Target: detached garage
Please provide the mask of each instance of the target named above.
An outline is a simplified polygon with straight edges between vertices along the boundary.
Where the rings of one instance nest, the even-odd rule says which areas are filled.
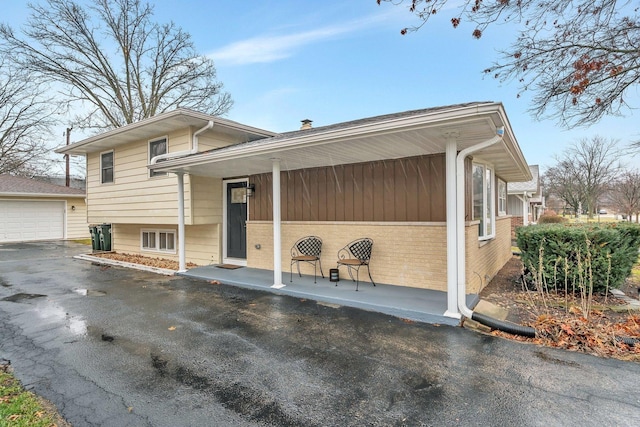
[[[0,175],[0,243],[27,241],[85,238],[89,236],[86,218],[86,212],[85,191],[78,189],[61,186],[26,178],[7,175]]]

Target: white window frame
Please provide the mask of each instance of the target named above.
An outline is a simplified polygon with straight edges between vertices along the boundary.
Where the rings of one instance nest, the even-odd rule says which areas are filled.
[[[99,172],[100,176],[100,183],[103,184],[113,184],[115,181],[115,154],[114,150],[110,150],[108,151],[102,152],[101,151],[99,160],[100,166]],[[103,172],[104,171],[103,164],[103,156],[107,154],[111,154],[112,156],[112,163],[111,167],[112,173],[111,172],[112,177],[111,181],[104,181],[104,177]]]
[[[141,251],[149,252],[153,252],[166,253],[176,254],[177,240],[177,231],[172,229],[141,229],[140,234],[140,247]],[[161,248],[161,234],[165,234],[165,238],[172,234],[173,240],[172,244],[173,248]],[[153,246],[147,245],[146,247],[144,244],[144,237],[145,233],[154,233],[154,242]]]
[[[498,216],[505,216],[507,213],[507,184],[503,179],[497,178],[498,186]]]
[[[167,135],[155,138],[148,140],[148,153],[149,165],[152,159],[151,152],[151,145],[157,142],[164,141],[165,143],[166,150],[164,154],[169,153],[169,142]],[[149,170],[148,174],[149,178],[161,176],[166,176],[169,174],[166,172],[160,172]]]
[[[494,239],[496,235],[496,223],[495,196],[496,188],[495,183],[496,181],[494,171],[491,165],[479,162],[473,162],[472,172],[472,208],[473,220],[479,220],[478,232],[480,241]],[[473,192],[475,189],[475,184],[473,174],[475,167],[481,167],[483,171],[482,174],[483,179],[482,186],[483,190],[482,199],[482,218],[475,218],[475,195]],[[490,227],[489,232],[487,229]]]

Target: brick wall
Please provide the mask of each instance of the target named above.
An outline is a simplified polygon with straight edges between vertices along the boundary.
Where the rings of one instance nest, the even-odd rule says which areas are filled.
[[[507,216],[502,218],[497,218],[496,225],[496,238],[485,241],[478,241],[477,234],[477,225],[466,227],[466,254],[467,262],[466,271],[467,293],[477,293],[488,284],[488,283],[506,263],[512,257],[511,246],[511,241],[509,231],[511,227],[511,221]]]

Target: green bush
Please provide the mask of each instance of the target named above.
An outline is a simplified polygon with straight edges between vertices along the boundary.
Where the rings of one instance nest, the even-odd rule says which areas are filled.
[[[538,218],[538,224],[554,224],[567,222],[567,219],[563,217],[556,215],[543,215]]]
[[[566,284],[569,289],[579,288],[587,283],[593,286],[593,291],[605,291],[607,287],[618,288],[631,273],[631,269],[638,258],[638,249],[640,245],[640,226],[628,223],[609,223],[605,224],[549,224],[521,227],[516,230],[517,243],[522,253],[523,265],[532,272],[543,286],[564,289]]]

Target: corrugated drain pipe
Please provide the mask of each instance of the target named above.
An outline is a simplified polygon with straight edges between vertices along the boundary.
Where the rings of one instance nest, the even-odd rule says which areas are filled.
[[[466,265],[465,211],[465,199],[464,201],[465,189],[464,162],[466,158],[473,153],[502,141],[504,133],[504,127],[500,127],[496,129],[496,135],[490,139],[486,141],[464,149],[457,154],[456,161],[456,185],[457,189],[456,216],[456,224],[457,236],[456,241],[457,251],[458,308],[462,315],[489,327],[509,333],[529,337],[536,337],[536,332],[534,328],[496,319],[486,315],[479,313],[473,311],[466,306],[466,273],[465,269]]]

